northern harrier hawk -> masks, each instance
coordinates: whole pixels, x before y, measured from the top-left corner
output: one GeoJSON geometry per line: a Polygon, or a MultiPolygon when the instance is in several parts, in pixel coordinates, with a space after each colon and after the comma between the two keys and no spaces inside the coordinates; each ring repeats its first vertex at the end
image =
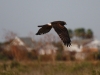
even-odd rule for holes
{"type": "Polygon", "coordinates": [[[67,47],[71,45],[71,41],[69,35],[67,28],[66,29],[64,25],[66,25],[66,22],[62,21],[54,21],[52,22],[44,25],[40,25],[37,27],[41,27],[37,33],[35,34],[38,35],[39,35],[47,33],[52,29],[50,28],[54,28],[54,29],[57,33],[63,42],[65,46],[66,44],[67,46],[67,47]]]}

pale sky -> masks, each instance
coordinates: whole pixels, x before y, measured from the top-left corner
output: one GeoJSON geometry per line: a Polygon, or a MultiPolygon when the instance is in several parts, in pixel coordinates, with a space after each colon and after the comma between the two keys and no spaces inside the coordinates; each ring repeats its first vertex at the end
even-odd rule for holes
{"type": "MultiPolygon", "coordinates": [[[[83,27],[87,29],[89,28],[93,30],[95,37],[96,38],[100,40],[100,31],[99,33],[100,27],[100,0],[0,0],[0,41],[5,40],[3,39],[4,31],[3,29],[10,30],[17,33],[18,35],[22,37],[24,36],[28,36],[30,32],[34,32],[35,33],[37,32],[39,28],[37,26],[39,25],[48,23],[53,21],[60,20],[68,22],[66,27],[71,29],[80,28],[78,27],[83,27]]],[[[56,33],[53,30],[51,31],[54,33],[56,33]]],[[[35,36],[38,37],[40,36],[35,36]]]]}

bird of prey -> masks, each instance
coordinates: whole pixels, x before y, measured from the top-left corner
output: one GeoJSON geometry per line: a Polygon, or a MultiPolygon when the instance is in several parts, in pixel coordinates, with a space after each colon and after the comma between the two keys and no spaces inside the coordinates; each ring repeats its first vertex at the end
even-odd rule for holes
{"type": "Polygon", "coordinates": [[[41,27],[36,34],[37,35],[39,35],[47,33],[52,29],[50,28],[54,28],[54,29],[61,39],[63,42],[65,46],[66,44],[68,48],[68,45],[70,48],[71,42],[68,31],[66,27],[63,25],[66,25],[66,22],[62,21],[54,21],[49,23],[42,25],[37,26],[40,27],[41,27]]]}

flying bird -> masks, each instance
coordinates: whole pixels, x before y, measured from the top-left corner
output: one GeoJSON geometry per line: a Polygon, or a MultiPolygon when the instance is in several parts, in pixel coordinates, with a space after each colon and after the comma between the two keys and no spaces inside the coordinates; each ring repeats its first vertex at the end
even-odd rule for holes
{"type": "Polygon", "coordinates": [[[68,45],[70,48],[71,42],[68,31],[66,27],[63,25],[67,25],[66,22],[62,21],[55,21],[42,25],[37,26],[40,27],[41,27],[36,34],[37,35],[39,35],[47,33],[53,28],[54,28],[54,29],[61,39],[63,42],[65,46],[66,44],[68,48],[68,45]]]}

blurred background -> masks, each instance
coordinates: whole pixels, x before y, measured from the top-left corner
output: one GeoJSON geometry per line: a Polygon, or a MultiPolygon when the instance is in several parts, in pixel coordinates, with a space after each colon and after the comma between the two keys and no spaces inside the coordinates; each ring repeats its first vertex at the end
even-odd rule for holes
{"type": "Polygon", "coordinates": [[[69,0],[64,1],[60,0],[52,0],[48,1],[40,0],[42,1],[36,0],[0,0],[0,69],[0,74],[3,75],[32,75],[66,75],[66,74],[70,75],[75,74],[79,75],[81,74],[86,75],[87,74],[95,75],[99,75],[100,73],[100,69],[96,66],[100,66],[100,37],[99,33],[100,9],[100,1],[98,0],[69,0]],[[36,26],[41,25],[54,21],[55,21],[59,20],[67,22],[67,25],[65,25],[67,28],[69,32],[72,43],[71,47],[64,46],[62,42],[59,37],[53,29],[47,34],[41,35],[42,36],[37,36],[35,35],[39,28],[36,26]],[[86,72],[81,72],[84,70],[86,72]],[[28,68],[26,70],[25,66],[26,67],[28,68]],[[44,66],[46,67],[41,67],[44,66]],[[13,68],[13,73],[12,71],[13,68]]]}

